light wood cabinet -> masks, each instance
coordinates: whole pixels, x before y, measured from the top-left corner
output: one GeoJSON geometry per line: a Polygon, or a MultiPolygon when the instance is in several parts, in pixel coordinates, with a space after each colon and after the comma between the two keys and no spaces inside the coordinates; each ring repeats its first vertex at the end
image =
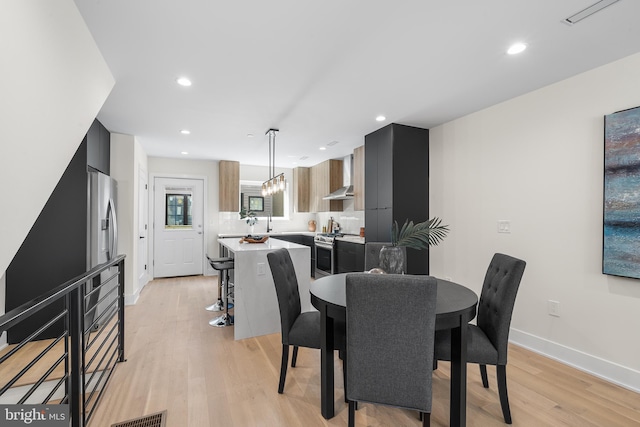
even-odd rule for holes
{"type": "Polygon", "coordinates": [[[293,169],[293,190],[294,212],[310,212],[310,168],[306,167],[297,167],[293,169]]]}
{"type": "Polygon", "coordinates": [[[343,211],[343,204],[342,200],[323,200],[323,197],[343,186],[343,161],[331,159],[311,167],[310,175],[310,212],[343,211]]]}
{"type": "Polygon", "coordinates": [[[240,179],[239,175],[240,171],[240,164],[236,161],[223,161],[225,160],[219,162],[219,212],[238,212],[240,209],[239,203],[240,195],[240,179]]]}
{"type": "Polygon", "coordinates": [[[358,147],[354,150],[353,167],[353,175],[352,180],[354,188],[354,210],[361,211],[365,209],[365,145],[358,147]]]}

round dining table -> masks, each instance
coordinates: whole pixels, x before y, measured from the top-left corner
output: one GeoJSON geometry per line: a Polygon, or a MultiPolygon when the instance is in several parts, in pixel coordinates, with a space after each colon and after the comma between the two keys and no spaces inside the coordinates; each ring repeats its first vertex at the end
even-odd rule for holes
{"type": "MultiPolygon", "coordinates": [[[[437,279],[436,330],[451,330],[450,426],[466,426],[466,394],[467,324],[475,317],[478,298],[475,292],[461,285],[447,280],[437,279]]],[[[310,283],[311,304],[321,312],[321,411],[324,418],[329,419],[334,416],[334,388],[333,345],[334,321],[346,321],[346,278],[349,272],[322,277],[310,283]]]]}

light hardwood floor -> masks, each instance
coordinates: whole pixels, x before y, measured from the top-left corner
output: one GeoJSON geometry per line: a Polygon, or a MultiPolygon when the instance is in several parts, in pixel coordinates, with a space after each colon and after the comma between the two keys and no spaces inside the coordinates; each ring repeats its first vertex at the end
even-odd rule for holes
{"type": "MultiPolygon", "coordinates": [[[[326,421],[320,414],[319,350],[300,349],[296,368],[289,368],[284,394],[277,393],[281,352],[280,334],[276,334],[234,342],[232,328],[213,328],[206,323],[214,315],[203,308],[216,299],[216,277],[195,277],[154,280],[145,287],[137,304],[126,308],[126,361],[118,366],[89,427],[108,427],[113,423],[164,410],[168,411],[167,427],[250,426],[347,426],[347,405],[343,402],[342,369],[336,365],[336,417],[326,421]]],[[[507,371],[513,426],[640,426],[640,395],[624,389],[516,346],[511,346],[507,371]]],[[[489,368],[490,389],[483,389],[476,364],[468,367],[467,425],[481,427],[504,426],[496,388],[495,369],[489,368]]],[[[420,426],[416,413],[382,406],[362,405],[356,414],[356,426],[420,426]]],[[[449,365],[440,361],[438,370],[434,372],[432,426],[448,426],[449,365]]]]}

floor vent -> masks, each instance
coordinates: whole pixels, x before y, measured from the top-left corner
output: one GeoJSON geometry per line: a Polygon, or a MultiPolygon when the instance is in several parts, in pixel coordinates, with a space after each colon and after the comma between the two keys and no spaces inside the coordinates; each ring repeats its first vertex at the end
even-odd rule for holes
{"type": "Polygon", "coordinates": [[[164,411],[134,419],[110,425],[112,427],[165,427],[166,419],[166,410],[164,411]]]}

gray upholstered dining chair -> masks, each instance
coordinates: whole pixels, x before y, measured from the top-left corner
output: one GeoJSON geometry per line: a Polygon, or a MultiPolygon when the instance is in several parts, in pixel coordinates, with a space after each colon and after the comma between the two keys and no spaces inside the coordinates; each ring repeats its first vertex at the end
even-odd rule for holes
{"type": "MultiPolygon", "coordinates": [[[[374,268],[378,268],[380,266],[379,259],[380,250],[381,250],[383,246],[387,246],[391,245],[391,242],[366,242],[365,245],[364,268],[366,272],[374,268]]],[[[405,261],[405,265],[407,260],[406,251],[406,247],[402,247],[404,253],[405,261]]]]}
{"type": "MultiPolygon", "coordinates": [[[[304,347],[316,349],[320,349],[321,341],[321,320],[319,311],[302,312],[297,278],[291,257],[287,249],[282,248],[266,254],[274,282],[277,296],[281,320],[282,354],[278,393],[282,394],[285,383],[289,352],[289,347],[293,346],[293,352],[291,366],[295,367],[297,358],[298,347],[304,347]]],[[[344,364],[346,357],[344,353],[345,345],[345,325],[335,325],[334,340],[334,348],[340,349],[344,364]]]]}
{"type": "MultiPolygon", "coordinates": [[[[467,363],[479,363],[483,386],[488,389],[488,382],[486,365],[495,365],[500,401],[504,419],[508,425],[512,422],[507,392],[506,371],[509,330],[517,293],[526,265],[525,261],[502,254],[496,253],[493,257],[486,273],[478,306],[477,325],[469,324],[467,334],[467,363]]],[[[437,360],[451,360],[451,338],[450,331],[438,331],[436,335],[435,354],[437,360]]]]}
{"type": "Polygon", "coordinates": [[[436,278],[428,276],[396,275],[377,275],[361,273],[353,273],[346,276],[347,326],[347,385],[346,392],[349,403],[349,427],[355,424],[355,402],[381,404],[420,411],[424,426],[429,426],[432,400],[432,365],[433,361],[437,288],[436,278]]]}

